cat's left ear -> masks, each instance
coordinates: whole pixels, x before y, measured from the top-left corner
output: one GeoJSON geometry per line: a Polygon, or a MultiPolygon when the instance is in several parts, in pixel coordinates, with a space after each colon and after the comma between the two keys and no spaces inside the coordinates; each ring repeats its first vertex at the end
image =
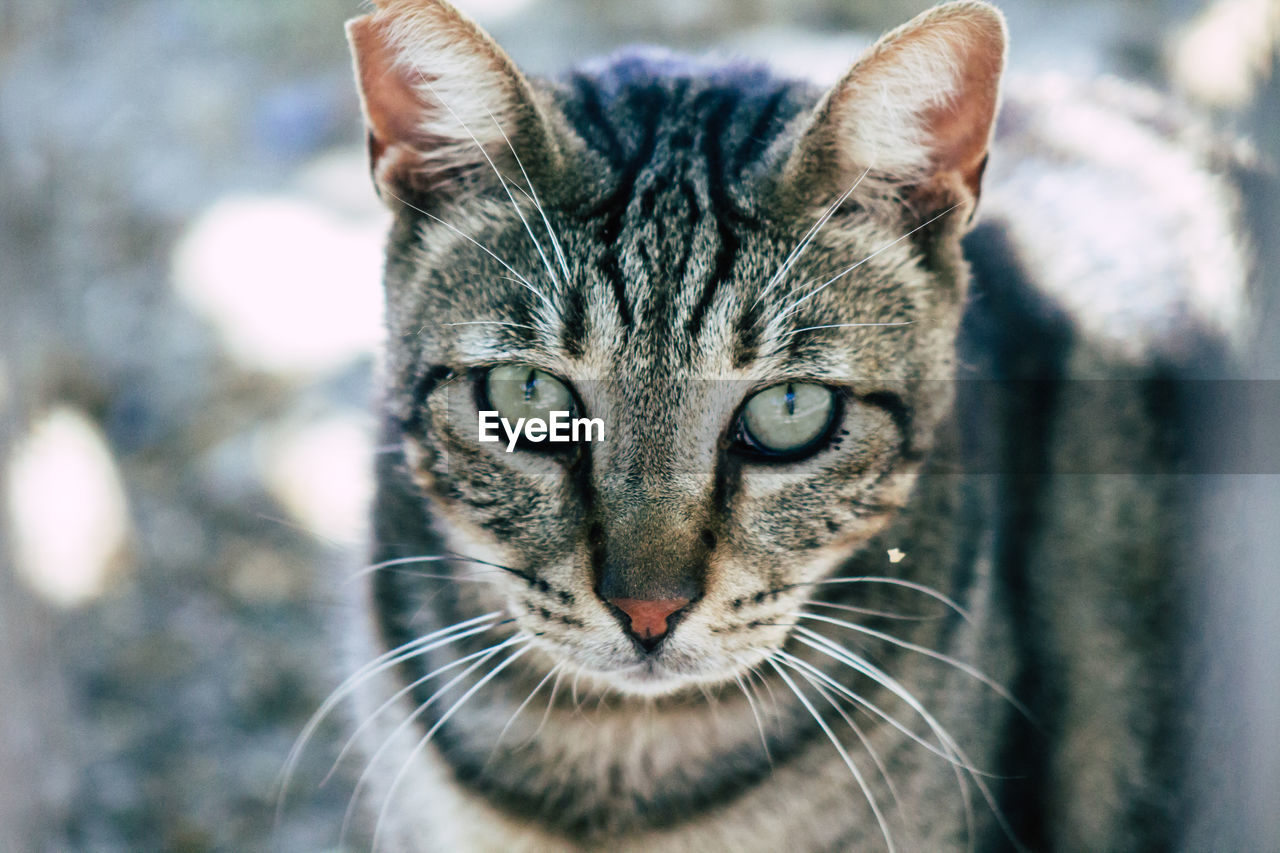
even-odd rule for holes
{"type": "Polygon", "coordinates": [[[454,199],[477,182],[497,180],[495,172],[519,176],[526,172],[538,187],[555,188],[562,170],[565,146],[573,141],[559,116],[501,48],[481,28],[444,0],[376,0],[377,10],[346,24],[367,126],[371,166],[376,186],[388,204],[402,203],[431,208],[454,199]]]}
{"type": "Polygon", "coordinates": [[[954,2],[937,7],[887,35],[866,52],[820,102],[784,163],[782,184],[807,204],[837,196],[866,172],[866,193],[897,198],[921,219],[955,206],[955,222],[969,219],[976,205],[999,100],[999,89],[1006,48],[1004,17],[995,7],[983,2],[954,2]]]}

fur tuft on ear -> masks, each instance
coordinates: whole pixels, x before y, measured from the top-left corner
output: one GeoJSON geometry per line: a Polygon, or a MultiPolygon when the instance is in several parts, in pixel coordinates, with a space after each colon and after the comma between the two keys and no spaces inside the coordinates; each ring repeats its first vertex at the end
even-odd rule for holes
{"type": "Polygon", "coordinates": [[[954,204],[971,212],[976,203],[999,100],[999,88],[1006,50],[1006,32],[1002,13],[986,2],[955,2],[939,6],[884,36],[849,69],[818,105],[784,167],[784,181],[803,197],[840,192],[866,171],[868,191],[877,188],[905,202],[921,217],[954,204]]]}
{"type": "Polygon", "coordinates": [[[553,112],[543,106],[536,91],[501,48],[473,22],[442,0],[378,0],[376,11],[346,24],[368,129],[370,160],[375,183],[387,203],[412,200],[416,204],[430,204],[458,193],[463,185],[509,165],[518,152],[520,164],[531,176],[551,174],[560,167],[562,136],[553,125],[553,112]]]}

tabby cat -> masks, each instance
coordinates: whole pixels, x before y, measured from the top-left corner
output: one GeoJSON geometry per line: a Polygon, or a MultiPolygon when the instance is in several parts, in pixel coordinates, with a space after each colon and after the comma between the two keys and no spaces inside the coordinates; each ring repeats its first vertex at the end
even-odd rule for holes
{"type": "Polygon", "coordinates": [[[1157,101],[1118,87],[1042,82],[1009,92],[995,133],[1007,37],[1001,13],[981,1],[944,4],[883,37],[826,92],[761,68],[634,50],[545,81],[526,77],[479,27],[442,1],[382,0],[349,25],[376,188],[395,215],[386,256],[385,407],[370,569],[362,574],[360,669],[332,701],[353,693],[365,769],[357,788],[379,851],[739,851],[1158,850],[1174,845],[1182,812],[1187,522],[1178,478],[1181,402],[1162,381],[1196,367],[1231,326],[1245,268],[1235,232],[1233,190],[1157,101]],[[604,434],[570,440],[479,441],[480,412],[526,421],[555,411],[602,420],[604,434]]]}

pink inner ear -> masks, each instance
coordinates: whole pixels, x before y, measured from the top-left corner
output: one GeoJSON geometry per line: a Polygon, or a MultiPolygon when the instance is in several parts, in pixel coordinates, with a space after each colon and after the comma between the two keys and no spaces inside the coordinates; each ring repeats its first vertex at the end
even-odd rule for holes
{"type": "Polygon", "coordinates": [[[396,54],[388,39],[385,26],[379,26],[370,16],[352,22],[349,27],[366,112],[373,140],[371,152],[376,170],[379,160],[389,146],[418,147],[423,142],[419,128],[422,117],[428,106],[420,99],[405,67],[396,63],[396,54]]]}
{"type": "Polygon", "coordinates": [[[975,199],[979,193],[981,177],[986,163],[989,140],[997,106],[999,79],[1003,64],[1003,43],[976,31],[961,58],[963,63],[956,80],[954,94],[945,104],[932,109],[926,114],[924,124],[929,138],[935,174],[945,181],[948,173],[955,174],[975,199]]]}

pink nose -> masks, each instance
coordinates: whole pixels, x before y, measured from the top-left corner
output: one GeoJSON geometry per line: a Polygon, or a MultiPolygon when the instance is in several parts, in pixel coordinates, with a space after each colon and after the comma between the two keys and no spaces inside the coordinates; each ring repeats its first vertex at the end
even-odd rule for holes
{"type": "Polygon", "coordinates": [[[658,600],[651,600],[627,598],[614,598],[608,602],[628,615],[630,622],[630,632],[643,642],[652,642],[662,637],[668,629],[667,618],[689,604],[690,598],[678,598],[658,600]]]}

